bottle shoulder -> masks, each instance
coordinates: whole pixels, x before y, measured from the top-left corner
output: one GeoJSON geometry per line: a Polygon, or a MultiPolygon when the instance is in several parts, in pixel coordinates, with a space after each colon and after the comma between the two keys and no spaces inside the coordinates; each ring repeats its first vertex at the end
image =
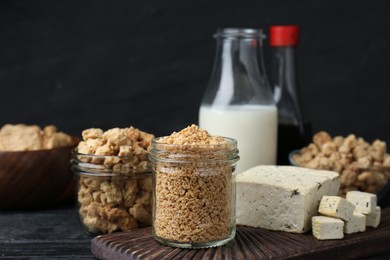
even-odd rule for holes
{"type": "Polygon", "coordinates": [[[200,106],[200,110],[202,110],[206,111],[206,110],[218,112],[216,111],[273,111],[277,112],[277,106],[274,104],[265,105],[263,104],[250,104],[236,105],[232,104],[224,106],[225,105],[219,105],[215,104],[211,105],[203,104],[200,106]]]}

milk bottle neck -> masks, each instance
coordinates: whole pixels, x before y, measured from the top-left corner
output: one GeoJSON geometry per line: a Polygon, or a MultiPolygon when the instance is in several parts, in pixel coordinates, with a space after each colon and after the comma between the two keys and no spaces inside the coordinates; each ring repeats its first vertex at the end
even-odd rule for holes
{"type": "Polygon", "coordinates": [[[267,78],[263,61],[262,44],[262,32],[258,30],[247,29],[243,30],[237,29],[225,29],[216,33],[217,43],[217,51],[212,75],[202,103],[205,105],[218,106],[241,105],[273,105],[274,103],[270,86],[267,78]]]}

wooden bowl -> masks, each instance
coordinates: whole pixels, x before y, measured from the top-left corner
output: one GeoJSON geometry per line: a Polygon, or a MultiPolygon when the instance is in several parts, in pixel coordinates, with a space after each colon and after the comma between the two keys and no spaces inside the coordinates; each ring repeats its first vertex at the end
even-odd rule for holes
{"type": "Polygon", "coordinates": [[[0,209],[30,209],[43,208],[56,205],[74,197],[74,186],[73,177],[70,166],[71,150],[76,146],[79,141],[79,137],[73,137],[73,144],[67,147],[48,150],[26,151],[0,151],[0,209]]]}

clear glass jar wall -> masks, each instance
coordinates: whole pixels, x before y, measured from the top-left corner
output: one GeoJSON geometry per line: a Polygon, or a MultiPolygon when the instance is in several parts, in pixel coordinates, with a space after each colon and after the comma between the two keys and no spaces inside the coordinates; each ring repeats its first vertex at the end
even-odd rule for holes
{"type": "Polygon", "coordinates": [[[164,244],[176,247],[189,248],[203,248],[222,245],[233,239],[235,235],[235,168],[238,158],[237,142],[233,139],[226,138],[228,145],[191,145],[159,144],[158,138],[152,141],[151,158],[153,169],[153,195],[154,199],[153,212],[153,234],[156,240],[164,244]]]}
{"type": "Polygon", "coordinates": [[[72,153],[71,165],[77,181],[77,200],[80,219],[86,231],[92,234],[100,234],[132,230],[137,228],[150,226],[152,222],[152,186],[151,165],[147,164],[137,168],[133,167],[131,162],[135,159],[131,157],[104,156],[80,154],[75,149],[72,153]]]}

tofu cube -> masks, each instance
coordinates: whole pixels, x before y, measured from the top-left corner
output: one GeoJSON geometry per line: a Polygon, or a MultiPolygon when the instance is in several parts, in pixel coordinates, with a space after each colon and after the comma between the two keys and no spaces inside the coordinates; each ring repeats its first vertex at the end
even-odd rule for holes
{"type": "Polygon", "coordinates": [[[354,205],[355,205],[356,209],[355,211],[361,213],[365,214],[369,214],[372,212],[374,212],[377,205],[377,196],[374,194],[366,192],[356,191],[349,191],[346,195],[346,199],[354,205]]]}
{"type": "Polygon", "coordinates": [[[363,214],[355,211],[353,214],[352,218],[350,221],[346,221],[344,227],[344,233],[346,234],[350,234],[360,232],[364,232],[366,229],[366,216],[363,214]]]}
{"type": "Polygon", "coordinates": [[[313,236],[319,240],[340,239],[344,238],[344,223],[342,220],[330,217],[322,216],[314,216],[312,219],[312,230],[313,236]]]}
{"type": "Polygon", "coordinates": [[[366,226],[377,228],[380,223],[381,217],[381,208],[378,206],[376,206],[375,210],[371,213],[366,215],[366,226]]]}
{"type": "Polygon", "coordinates": [[[338,173],[330,171],[320,171],[316,170],[290,166],[257,166],[237,175],[236,184],[236,224],[263,228],[271,230],[282,231],[297,233],[303,233],[311,229],[311,218],[317,215],[318,206],[321,199],[324,195],[337,195],[338,190],[340,185],[338,173]]]}
{"type": "Polygon", "coordinates": [[[351,221],[353,214],[355,210],[355,206],[351,203],[345,199],[337,196],[323,196],[321,200],[320,205],[318,211],[320,213],[323,215],[331,217],[339,218],[346,221],[351,221]]]}

